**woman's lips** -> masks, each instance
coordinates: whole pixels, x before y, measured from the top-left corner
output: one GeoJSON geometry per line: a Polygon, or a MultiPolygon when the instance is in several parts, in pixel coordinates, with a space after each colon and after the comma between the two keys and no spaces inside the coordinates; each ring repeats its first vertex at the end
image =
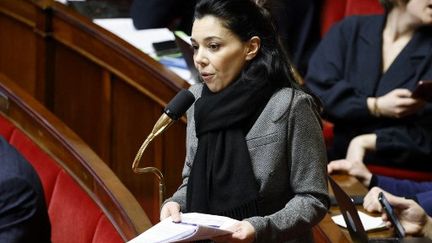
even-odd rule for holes
{"type": "Polygon", "coordinates": [[[213,74],[203,73],[201,73],[201,76],[204,82],[209,82],[214,76],[213,74]]]}

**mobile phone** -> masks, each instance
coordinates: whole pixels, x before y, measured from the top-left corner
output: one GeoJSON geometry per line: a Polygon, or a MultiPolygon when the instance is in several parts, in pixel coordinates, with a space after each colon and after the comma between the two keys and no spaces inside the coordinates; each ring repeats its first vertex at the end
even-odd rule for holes
{"type": "Polygon", "coordinates": [[[405,231],[403,227],[398,219],[395,214],[393,208],[388,201],[384,195],[383,192],[380,192],[378,196],[378,199],[380,203],[384,209],[390,221],[394,227],[396,234],[399,238],[403,238],[405,235],[405,231]]]}
{"type": "Polygon", "coordinates": [[[169,41],[154,42],[152,45],[155,51],[157,56],[164,56],[168,55],[179,54],[180,52],[175,41],[173,40],[167,40],[169,41]]]}
{"type": "Polygon", "coordinates": [[[432,101],[432,80],[422,80],[417,83],[417,87],[415,89],[412,94],[412,98],[421,99],[430,102],[432,101]]]}

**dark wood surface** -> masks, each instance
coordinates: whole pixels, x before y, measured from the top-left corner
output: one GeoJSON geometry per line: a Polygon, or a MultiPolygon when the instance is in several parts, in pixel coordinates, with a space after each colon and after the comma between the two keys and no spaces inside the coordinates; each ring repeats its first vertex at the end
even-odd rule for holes
{"type": "MultiPolygon", "coordinates": [[[[137,175],[132,173],[131,166],[135,154],[159,117],[163,108],[180,89],[189,86],[185,81],[147,55],[106,30],[92,23],[92,21],[66,6],[50,0],[1,0],[0,5],[0,73],[20,86],[38,100],[82,138],[118,176],[138,200],[154,224],[159,218],[157,179],[153,174],[137,175]]],[[[150,145],[143,157],[142,165],[159,167],[166,177],[166,195],[171,195],[177,188],[181,180],[181,174],[185,153],[185,120],[183,119],[170,128],[150,145]]]]}
{"type": "Polygon", "coordinates": [[[16,84],[0,74],[0,93],[1,105],[0,114],[11,122],[28,136],[35,143],[55,160],[87,193],[99,206],[118,231],[121,237],[125,240],[130,240],[138,234],[151,227],[151,223],[148,217],[135,198],[120,181],[117,177],[99,157],[71,130],[67,126],[16,84]]]}

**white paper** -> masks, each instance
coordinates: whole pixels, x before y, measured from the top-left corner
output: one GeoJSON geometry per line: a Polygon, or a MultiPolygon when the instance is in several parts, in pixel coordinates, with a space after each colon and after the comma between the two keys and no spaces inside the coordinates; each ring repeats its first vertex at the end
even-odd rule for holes
{"type": "Polygon", "coordinates": [[[239,221],[226,217],[208,214],[194,213],[186,213],[181,215],[181,223],[174,223],[170,217],[160,222],[138,236],[127,243],[148,243],[171,242],[193,241],[198,240],[206,239],[230,233],[231,232],[226,229],[239,221]]]}
{"type": "MultiPolygon", "coordinates": [[[[384,228],[386,227],[385,223],[382,219],[381,217],[374,217],[366,214],[360,211],[358,211],[360,219],[362,223],[365,230],[366,231],[379,229],[384,228]]],[[[342,214],[334,216],[333,215],[332,220],[337,224],[345,228],[347,227],[344,219],[342,214]]]]}
{"type": "Polygon", "coordinates": [[[166,41],[175,39],[174,35],[169,29],[165,28],[160,28],[137,30],[134,26],[131,18],[112,18],[110,19],[94,19],[93,22],[98,25],[108,30],[126,41],[137,48],[141,50],[150,56],[155,57],[155,51],[151,43],[166,41]]]}
{"type": "MultiPolygon", "coordinates": [[[[152,43],[171,40],[175,40],[174,34],[170,30],[166,28],[160,28],[137,30],[134,26],[131,18],[112,18],[110,19],[94,19],[93,22],[98,25],[111,32],[124,40],[133,46],[155,59],[157,59],[156,51],[153,47],[152,43]]],[[[167,66],[168,68],[190,84],[196,83],[191,74],[190,69],[175,68],[177,67],[167,66]]]]}

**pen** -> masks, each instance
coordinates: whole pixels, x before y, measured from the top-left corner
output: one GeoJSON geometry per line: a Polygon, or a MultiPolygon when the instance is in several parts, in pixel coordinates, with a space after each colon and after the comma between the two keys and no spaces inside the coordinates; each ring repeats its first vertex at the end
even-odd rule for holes
{"type": "Polygon", "coordinates": [[[185,222],[180,221],[178,222],[174,222],[173,220],[173,223],[178,224],[188,225],[195,226],[199,226],[197,224],[185,222]]]}
{"type": "MultiPolygon", "coordinates": [[[[186,222],[183,221],[177,222],[172,221],[173,223],[178,224],[188,225],[195,226],[199,226],[198,224],[186,222]]],[[[219,228],[219,226],[217,225],[200,225],[202,226],[215,228],[219,228]]]]}

